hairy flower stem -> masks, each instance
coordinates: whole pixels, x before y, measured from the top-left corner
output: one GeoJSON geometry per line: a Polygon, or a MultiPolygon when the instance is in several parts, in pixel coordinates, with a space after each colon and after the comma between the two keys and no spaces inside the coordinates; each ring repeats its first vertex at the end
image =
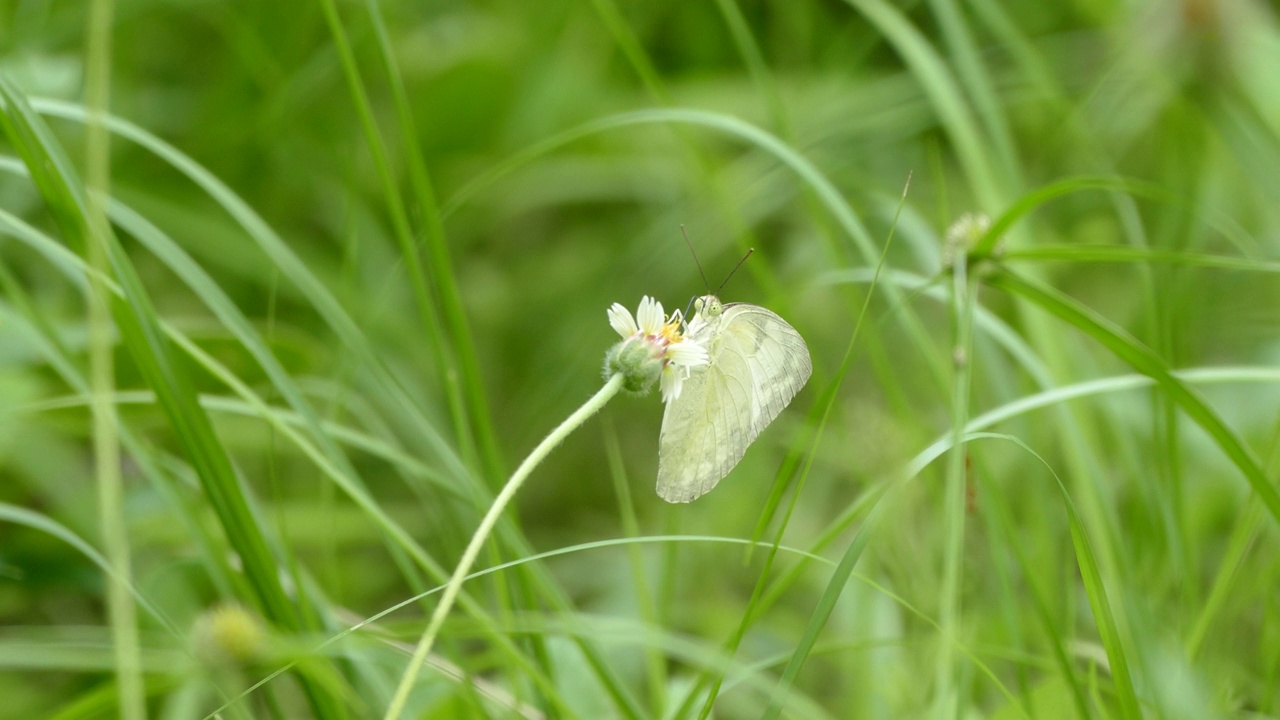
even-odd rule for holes
{"type": "Polygon", "coordinates": [[[397,720],[403,713],[410,691],[428,656],[440,629],[479,553],[501,514],[532,471],[546,458],[550,451],[599,410],[623,388],[624,376],[615,372],[597,393],[549,434],[519,466],[499,493],[478,527],[454,571],[402,677],[384,716],[384,720],[397,720]]]}

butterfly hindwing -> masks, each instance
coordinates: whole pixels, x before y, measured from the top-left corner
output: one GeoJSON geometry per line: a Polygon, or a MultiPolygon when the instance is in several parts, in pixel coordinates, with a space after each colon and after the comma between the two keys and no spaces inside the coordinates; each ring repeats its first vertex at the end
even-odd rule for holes
{"type": "Polygon", "coordinates": [[[748,364],[741,358],[728,354],[713,359],[711,365],[695,370],[686,381],[680,397],[669,404],[664,415],[660,439],[658,494],[669,502],[688,502],[708,492],[741,459],[746,444],[741,439],[751,426],[754,412],[749,393],[751,379],[748,364]]]}

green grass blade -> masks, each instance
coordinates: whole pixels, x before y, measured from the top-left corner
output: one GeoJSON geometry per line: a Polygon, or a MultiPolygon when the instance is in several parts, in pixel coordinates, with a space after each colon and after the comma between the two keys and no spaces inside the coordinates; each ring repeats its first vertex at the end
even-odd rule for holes
{"type": "Polygon", "coordinates": [[[672,100],[659,73],[654,66],[642,44],[628,25],[616,3],[612,0],[590,0],[598,16],[628,62],[639,77],[647,90],[660,105],[672,105],[672,100]]]}
{"type": "Polygon", "coordinates": [[[387,148],[376,125],[367,91],[358,70],[352,48],[336,6],[332,0],[325,0],[322,5],[329,30],[335,44],[354,107],[381,186],[381,190],[405,269],[410,281],[417,308],[427,332],[428,343],[436,360],[438,377],[445,378],[445,394],[457,441],[461,444],[463,457],[474,456],[474,444],[467,407],[457,383],[459,372],[452,343],[446,343],[433,294],[423,273],[421,260],[406,206],[392,171],[387,148]]]}
{"type": "MultiPolygon", "coordinates": [[[[111,563],[91,545],[68,528],[45,515],[31,510],[6,503],[0,503],[0,520],[25,526],[38,530],[54,537],[71,546],[109,575],[116,576],[117,574],[111,563]]],[[[176,638],[182,638],[185,634],[175,626],[172,621],[126,578],[117,576],[116,580],[124,583],[136,602],[157,622],[176,638]]]]}
{"type": "Polygon", "coordinates": [[[1022,278],[1006,270],[987,278],[986,282],[993,287],[1023,297],[1092,337],[1137,371],[1153,379],[1159,388],[1205,431],[1244,476],[1276,522],[1280,524],[1280,494],[1272,484],[1253,453],[1236,434],[1232,432],[1202,397],[1174,374],[1157,355],[1109,320],[1075,300],[1051,288],[1022,278]]]}
{"type": "Polygon", "coordinates": [[[1185,653],[1189,663],[1196,660],[1212,625],[1220,616],[1236,581],[1241,579],[1238,573],[1248,552],[1258,539],[1264,520],[1261,506],[1256,500],[1251,499],[1232,533],[1213,583],[1200,611],[1185,641],[1185,653]]]}
{"type": "MultiPolygon", "coordinates": [[[[386,365],[370,349],[374,344],[368,341],[359,324],[289,246],[251,207],[220,180],[193,160],[153,134],[119,118],[110,117],[106,119],[113,132],[147,149],[194,182],[233,217],[270,259],[272,264],[301,291],[311,305],[339,337],[343,348],[354,352],[376,387],[386,392],[381,397],[392,403],[392,407],[406,418],[404,426],[418,433],[445,466],[459,477],[467,477],[470,473],[455,451],[437,430],[429,417],[411,399],[413,395],[404,391],[386,365]]],[[[85,118],[84,110],[79,106],[61,101],[37,100],[32,105],[41,113],[82,122],[85,118]]]]}
{"type": "MultiPolygon", "coordinates": [[[[768,586],[768,579],[777,551],[795,511],[841,389],[853,366],[864,321],[894,239],[894,234],[892,229],[882,249],[859,313],[856,318],[837,374],[811,412],[810,419],[816,422],[805,451],[793,450],[783,462],[782,469],[775,480],[775,487],[756,525],[756,534],[751,538],[756,541],[772,517],[785,482],[791,475],[802,453],[803,460],[790,503],[778,527],[772,548],[767,556],[742,618],[725,647],[726,654],[735,653],[755,617],[768,586]]],[[[720,674],[711,682],[699,718],[704,720],[710,715],[724,679],[720,674]]],[[[899,215],[906,199],[908,186],[904,186],[898,209],[899,215]]],[[[688,695],[691,699],[698,694],[696,690],[688,695]]],[[[894,228],[899,217],[895,215],[894,228]]]]}
{"type": "MultiPolygon", "coordinates": [[[[302,630],[301,620],[281,585],[276,563],[258,522],[251,511],[225,451],[200,406],[184,368],[165,340],[155,311],[130,262],[113,238],[107,235],[109,258],[125,298],[112,301],[111,311],[124,343],[145,379],[157,393],[177,441],[196,472],[228,538],[236,550],[265,615],[288,631],[302,630]]],[[[83,242],[89,234],[85,192],[59,145],[21,95],[4,79],[0,77],[0,99],[3,103],[3,123],[11,141],[24,159],[38,188],[60,221],[61,227],[83,242]]],[[[304,675],[298,677],[318,717],[333,718],[343,717],[342,707],[331,691],[317,686],[304,675]]]]}
{"type": "MultiPolygon", "coordinates": [[[[165,471],[163,466],[174,464],[163,457],[155,458],[156,452],[139,441],[127,422],[119,426],[119,435],[129,457],[164,498],[200,551],[199,555],[212,584],[221,597],[249,596],[251,592],[245,584],[234,582],[240,575],[229,563],[231,552],[220,539],[212,537],[207,525],[196,518],[190,503],[181,500],[186,490],[178,488],[172,474],[165,471]]],[[[54,324],[37,304],[32,301],[5,264],[0,263],[0,284],[13,306],[12,310],[0,304],[0,324],[13,328],[25,328],[23,344],[29,343],[76,395],[66,406],[87,406],[90,392],[89,385],[74,363],[54,324]]],[[[0,231],[21,237],[39,251],[51,248],[65,253],[65,248],[0,210],[0,231]]],[[[67,267],[59,266],[60,270],[73,269],[69,277],[79,290],[86,292],[85,273],[92,271],[77,257],[73,255],[67,267]]],[[[52,409],[61,403],[31,403],[20,410],[37,413],[44,406],[52,409]]],[[[154,402],[154,394],[146,393],[150,402],[154,402]]],[[[64,257],[59,253],[53,253],[61,261],[64,257]]],[[[104,282],[113,285],[108,277],[104,282]]]]}
{"type": "MultiPolygon", "coordinates": [[[[604,422],[605,445],[610,474],[618,504],[619,516],[624,530],[629,538],[641,538],[642,534],[634,503],[628,486],[627,475],[615,427],[606,415],[604,422]]],[[[640,621],[656,627],[660,626],[661,622],[653,590],[648,580],[644,553],[638,544],[628,545],[628,557],[640,621]]],[[[665,711],[667,675],[666,661],[656,647],[645,646],[645,669],[650,698],[649,717],[661,717],[665,711]]]]}
{"type": "MultiPolygon", "coordinates": [[[[1055,199],[1087,191],[1109,192],[1128,198],[1144,198],[1175,207],[1181,207],[1194,202],[1168,191],[1161,187],[1141,180],[1117,176],[1082,176],[1063,179],[1036,189],[1022,196],[1002,213],[970,252],[971,258],[984,258],[996,253],[999,242],[1019,220],[1055,199]]],[[[1012,258],[1096,262],[1119,262],[1145,260],[1179,265],[1263,270],[1272,273],[1276,263],[1262,260],[1256,262],[1178,250],[1125,246],[1116,247],[1081,245],[1066,246],[1040,245],[1033,247],[1007,249],[1000,256],[1012,258]]],[[[1252,254],[1258,243],[1232,219],[1218,214],[1207,213],[1206,222],[1244,254],[1252,254]]]]}
{"type": "Polygon", "coordinates": [[[716,0],[716,6],[724,20],[736,49],[751,77],[768,110],[775,132],[783,138],[791,135],[791,125],[777,81],[767,63],[759,44],[753,35],[750,26],[736,0],[716,0]]]}
{"type": "Polygon", "coordinates": [[[1192,268],[1216,269],[1273,274],[1280,273],[1280,262],[1262,259],[1244,258],[1174,250],[1125,246],[1085,246],[1077,245],[1042,245],[1028,248],[1011,250],[1001,255],[1001,262],[1057,262],[1111,264],[1135,264],[1139,263],[1164,264],[1192,268]]]}
{"type": "Polygon", "coordinates": [[[421,222],[429,261],[427,268],[433,287],[438,288],[440,309],[456,353],[464,392],[467,399],[476,437],[488,475],[496,482],[508,475],[498,447],[474,342],[456,278],[433,181],[417,137],[417,127],[410,109],[409,99],[379,5],[375,0],[366,0],[365,6],[377,41],[378,56],[394,103],[416,209],[422,216],[421,222]]]}
{"type": "Polygon", "coordinates": [[[792,653],[790,659],[781,676],[776,689],[765,712],[762,716],[763,720],[775,720],[779,717],[802,667],[812,652],[835,607],[836,603],[879,524],[886,513],[886,504],[881,501],[870,512],[832,573],[831,577],[792,653]]]}
{"type": "MultiPolygon", "coordinates": [[[[168,337],[212,375],[239,395],[245,404],[232,407],[249,408],[251,414],[263,418],[313,462],[320,471],[342,489],[386,534],[388,538],[412,557],[417,564],[440,581],[448,575],[406,531],[394,522],[365,491],[362,484],[341,453],[334,454],[328,440],[329,432],[303,417],[290,422],[200,347],[169,327],[164,327],[168,337]],[[322,440],[318,446],[294,428],[309,429],[322,440]]],[[[156,228],[125,206],[117,204],[113,208],[116,218],[189,284],[263,364],[270,376],[275,362],[262,341],[199,267],[156,228]]],[[[24,223],[0,211],[0,225],[53,262],[81,287],[88,269],[84,262],[24,223]]],[[[409,468],[415,474],[436,475],[447,488],[443,491],[464,498],[457,485],[417,460],[408,460],[409,468]]],[[[280,368],[278,391],[305,404],[291,378],[280,368]]],[[[519,666],[525,661],[509,639],[499,636],[494,638],[502,652],[519,666]]],[[[489,616],[471,595],[464,593],[458,601],[474,617],[484,619],[489,616]]],[[[543,585],[553,606],[566,611],[569,607],[567,599],[552,585],[543,585]]],[[[620,694],[619,702],[635,706],[615,676],[603,676],[603,680],[620,694]]],[[[590,661],[598,664],[600,673],[612,673],[593,648],[584,648],[590,661]]],[[[554,691],[553,685],[541,675],[537,675],[541,689],[554,691]]],[[[387,449],[390,458],[405,461],[407,456],[387,449]]],[[[508,534],[507,542],[524,543],[518,535],[508,534]]],[[[554,698],[553,704],[564,705],[554,698]]]]}
{"type": "Polygon", "coordinates": [[[972,31],[968,26],[964,13],[969,3],[960,3],[955,0],[930,0],[929,5],[941,31],[947,50],[948,65],[954,68],[964,96],[972,101],[978,121],[984,126],[986,137],[990,138],[988,157],[994,155],[990,164],[1010,179],[1015,186],[1022,185],[1017,163],[1019,157],[1008,119],[1006,119],[996,87],[997,82],[983,63],[982,53],[972,31]]]}
{"type": "Polygon", "coordinates": [[[1086,529],[1076,510],[1067,488],[1048,463],[1017,437],[1004,436],[1038,459],[1052,474],[1061,494],[1063,507],[1066,512],[1077,562],[1099,633],[1107,653],[1111,674],[1120,703],[1121,715],[1128,720],[1139,720],[1143,717],[1129,668],[1128,655],[1124,647],[1098,563],[1086,529]]]}
{"type": "Polygon", "coordinates": [[[1088,190],[1107,191],[1140,196],[1163,197],[1165,193],[1149,183],[1115,176],[1085,176],[1070,178],[1045,185],[1023,195],[1005,209],[1001,215],[995,219],[985,235],[975,244],[969,254],[976,259],[987,257],[994,252],[999,242],[1018,220],[1053,199],[1088,190]]]}
{"type": "Polygon", "coordinates": [[[992,161],[988,158],[987,141],[983,138],[964,95],[964,91],[955,80],[946,62],[903,12],[883,0],[846,0],[846,2],[875,25],[908,65],[932,104],[968,175],[979,205],[988,209],[1003,206],[1003,182],[992,161]]]}
{"type": "MultiPolygon", "coordinates": [[[[438,291],[440,310],[454,350],[471,421],[472,444],[478,445],[485,474],[495,483],[508,475],[499,449],[473,339],[455,277],[441,214],[430,174],[418,141],[416,127],[405,88],[383,18],[383,12],[373,0],[364,3],[377,43],[378,57],[394,103],[414,200],[419,213],[429,260],[427,267],[434,288],[438,291]]],[[[504,612],[510,612],[513,605],[535,605],[538,590],[557,607],[567,612],[571,605],[541,568],[522,567],[514,579],[514,587],[508,588],[502,579],[496,594],[505,604],[504,612]]],[[[639,709],[603,655],[587,641],[575,638],[590,665],[600,674],[600,680],[627,717],[636,717],[639,709]]],[[[528,545],[520,535],[518,513],[503,518],[498,538],[515,552],[527,552],[528,545]]],[[[549,649],[539,636],[527,639],[531,651],[549,673],[552,665],[549,649]]],[[[486,551],[494,564],[500,560],[499,546],[492,543],[486,551]]]]}
{"type": "MultiPolygon", "coordinates": [[[[1021,572],[1022,583],[1027,587],[1034,615],[1050,645],[1054,661],[1061,677],[1066,680],[1076,712],[1076,717],[1082,720],[1092,716],[1089,707],[1089,699],[1081,678],[1068,654],[1068,638],[1064,637],[1063,624],[1053,614],[1050,598],[1057,588],[1052,591],[1045,588],[1045,583],[1036,579],[1043,569],[1030,555],[1024,539],[1015,523],[1010,506],[1015,498],[1008,498],[993,481],[989,492],[983,492],[983,500],[979,505],[988,525],[993,528],[991,545],[1012,552],[1021,572]]],[[[1032,695],[1024,687],[1023,699],[1029,703],[1032,695]]],[[[1010,625],[1014,627],[1019,618],[1010,618],[1010,625]]],[[[968,437],[977,437],[979,433],[971,433],[968,437]]],[[[1034,717],[1035,709],[1031,708],[1030,713],[1034,717]]],[[[976,477],[984,477],[983,473],[977,473],[976,477]]],[[[980,486],[979,491],[987,489],[980,486]]]]}

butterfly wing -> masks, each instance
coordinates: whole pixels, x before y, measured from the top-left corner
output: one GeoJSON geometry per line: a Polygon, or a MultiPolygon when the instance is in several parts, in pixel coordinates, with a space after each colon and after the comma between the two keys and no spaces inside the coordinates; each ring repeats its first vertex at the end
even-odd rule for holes
{"type": "Polygon", "coordinates": [[[748,446],[804,386],[811,373],[811,361],[804,340],[787,322],[767,309],[747,304],[725,305],[723,314],[699,327],[693,338],[708,348],[710,364],[693,370],[677,399],[667,404],[660,436],[658,494],[668,502],[690,502],[711,490],[742,458],[748,446]]]}

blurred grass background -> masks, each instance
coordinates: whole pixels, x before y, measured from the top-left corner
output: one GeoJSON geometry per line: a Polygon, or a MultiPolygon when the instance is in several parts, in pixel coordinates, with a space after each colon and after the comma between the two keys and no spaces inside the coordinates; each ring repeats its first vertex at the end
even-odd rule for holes
{"type": "Polygon", "coordinates": [[[683,223],[714,285],[750,246],[757,252],[721,295],[772,307],[806,336],[816,368],[808,387],[713,493],[687,507],[666,506],[653,494],[660,401],[619,397],[538,467],[478,565],[516,564],[470,582],[410,700],[411,717],[1247,718],[1280,716],[1280,495],[1280,282],[1280,33],[1274,4],[1241,0],[1029,4],[980,0],[773,2],[513,2],[117,3],[111,21],[90,23],[91,4],[20,0],[0,4],[0,651],[0,717],[380,718],[434,602],[430,596],[341,637],[345,628],[442,583],[502,481],[536,442],[600,386],[600,359],[615,338],[603,310],[651,293],[672,310],[705,289],[678,229],[683,223]],[[109,204],[95,200],[94,131],[85,105],[109,77],[109,204]],[[965,212],[989,215],[996,230],[946,235],[965,212]],[[118,481],[95,460],[119,436],[118,481]],[[87,297],[111,297],[109,317],[91,312],[87,297]]]}

